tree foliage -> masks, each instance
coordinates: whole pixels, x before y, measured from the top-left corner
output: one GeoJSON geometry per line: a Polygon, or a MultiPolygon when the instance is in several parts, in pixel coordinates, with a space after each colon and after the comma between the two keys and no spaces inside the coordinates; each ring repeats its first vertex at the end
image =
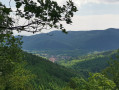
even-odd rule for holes
{"type": "MultiPolygon", "coordinates": [[[[73,72],[66,73],[67,69],[63,68],[65,67],[60,67],[60,69],[54,68],[59,66],[55,63],[55,67],[49,65],[46,62],[44,63],[45,67],[43,66],[45,68],[45,72],[44,76],[49,76],[45,79],[41,81],[40,80],[40,76],[38,72],[33,72],[38,76],[36,81],[35,76],[35,75],[31,73],[31,71],[27,69],[26,65],[27,65],[25,60],[23,60],[23,53],[21,49],[22,41],[21,43],[21,38],[17,37],[17,39],[13,34],[13,30],[16,30],[20,32],[22,31],[33,32],[33,33],[38,32],[44,29],[52,28],[56,28],[60,29],[64,32],[67,32],[61,23],[64,20],[67,24],[71,24],[72,22],[71,18],[72,18],[77,9],[72,0],[67,1],[65,5],[60,6],[57,2],[50,0],[37,0],[37,3],[33,0],[14,0],[16,4],[16,8],[15,15],[20,17],[19,18],[27,21],[27,23],[23,25],[15,25],[16,23],[15,19],[10,17],[11,13],[13,13],[14,12],[12,7],[9,8],[4,5],[0,2],[0,90],[26,90],[26,89],[30,90],[34,90],[35,88],[34,84],[41,82],[43,83],[39,85],[38,86],[39,89],[47,89],[55,90],[59,89],[58,84],[60,83],[62,87],[64,83],[66,84],[70,77],[74,76],[75,75],[71,73],[73,72]],[[47,82],[45,80],[49,81],[47,86],[42,85],[47,82]],[[50,72],[48,68],[52,69],[51,70],[50,72]]],[[[114,79],[118,77],[117,73],[116,74],[110,73],[115,76],[114,77],[112,80],[109,79],[105,77],[101,74],[97,73],[95,74],[91,74],[87,81],[84,79],[74,78],[69,82],[69,86],[65,87],[64,89],[78,90],[82,89],[87,90],[106,90],[104,89],[110,90],[115,88],[115,82],[118,86],[118,82],[114,79]]],[[[40,61],[35,62],[31,60],[31,64],[35,64],[40,61]]],[[[116,68],[114,67],[110,69],[110,71],[114,69],[115,70],[116,68]]],[[[41,70],[42,72],[42,69],[38,69],[41,70]]]]}
{"type": "MultiPolygon", "coordinates": [[[[64,21],[68,24],[71,24],[72,22],[71,18],[73,17],[75,11],[76,13],[77,9],[77,8],[72,1],[72,0],[67,1],[66,4],[67,5],[61,5],[63,6],[58,5],[58,3],[54,1],[50,0],[37,0],[36,2],[33,0],[14,0],[16,4],[16,7],[15,16],[19,16],[20,19],[23,19],[24,23],[27,21],[27,23],[23,25],[13,26],[6,26],[0,25],[0,28],[8,29],[12,30],[23,31],[34,32],[32,33],[38,32],[44,29],[55,28],[60,29],[64,32],[66,32],[66,31],[62,24],[60,23],[63,21],[64,21]]],[[[12,7],[8,8],[4,8],[5,10],[5,12],[9,13],[9,12],[13,13],[14,12],[12,7]]],[[[12,22],[14,23],[17,21],[12,22]]]]}
{"type": "Polygon", "coordinates": [[[24,56],[24,61],[25,59],[27,63],[28,61],[28,64],[26,68],[29,70],[31,70],[32,73],[36,75],[35,81],[36,83],[35,87],[45,90],[49,89],[52,90],[62,90],[63,87],[66,86],[67,82],[69,81],[71,77],[77,77],[75,76],[79,77],[78,76],[75,71],[71,70],[73,69],[68,69],[64,67],[57,64],[53,63],[49,61],[45,58],[40,57],[35,55],[33,55],[29,53],[24,52],[25,58],[24,56]]]}
{"type": "Polygon", "coordinates": [[[102,72],[105,76],[106,77],[112,80],[113,80],[116,85],[117,86],[115,87],[119,89],[119,61],[111,61],[110,66],[103,70],[103,72],[102,72]]]}
{"type": "Polygon", "coordinates": [[[57,2],[50,0],[37,0],[37,2],[36,2],[33,0],[14,0],[14,1],[16,4],[16,11],[13,11],[13,9],[11,5],[10,6],[11,1],[11,0],[8,1],[10,7],[3,5],[0,1],[0,89],[3,90],[9,90],[28,89],[30,90],[31,86],[31,80],[33,79],[32,76],[33,76],[30,72],[30,71],[25,69],[25,66],[22,65],[24,61],[23,58],[23,56],[21,48],[22,42],[21,43],[21,38],[13,36],[13,30],[22,31],[26,31],[35,33],[43,29],[48,29],[48,27],[53,28],[59,28],[64,32],[66,32],[64,27],[63,26],[60,22],[61,21],[66,21],[67,24],[72,24],[71,17],[73,17],[73,13],[77,11],[77,9],[74,5],[74,4],[71,0],[67,1],[67,4],[62,6],[59,6],[57,2]],[[18,24],[15,18],[16,16],[19,17],[19,20],[27,21],[27,23],[22,25],[16,25],[14,24],[18,24]],[[13,17],[10,16],[13,15],[13,17]],[[15,16],[14,14],[15,12],[15,16]]]}
{"type": "MultiPolygon", "coordinates": [[[[103,77],[105,76],[99,73],[94,73],[96,74],[90,74],[90,78],[89,76],[88,80],[86,80],[82,78],[77,78],[77,77],[70,79],[72,80],[68,83],[70,84],[67,86],[71,88],[68,90],[72,89],[70,90],[113,90],[115,87],[116,86],[114,82],[105,77],[103,77]]],[[[65,88],[63,89],[65,90],[65,88]]]]}

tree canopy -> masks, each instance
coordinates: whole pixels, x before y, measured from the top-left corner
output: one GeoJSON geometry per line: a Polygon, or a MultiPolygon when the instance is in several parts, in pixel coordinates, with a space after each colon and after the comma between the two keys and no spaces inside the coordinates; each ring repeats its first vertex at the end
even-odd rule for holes
{"type": "Polygon", "coordinates": [[[1,17],[0,15],[1,21],[4,17],[4,22],[5,20],[7,25],[10,22],[8,21],[12,21],[12,22],[9,26],[1,24],[0,27],[0,28],[5,29],[21,31],[33,32],[32,33],[38,32],[44,29],[55,28],[60,29],[64,32],[66,32],[66,31],[61,22],[64,21],[68,24],[71,24],[72,22],[71,18],[73,17],[75,11],[76,13],[77,9],[77,8],[72,1],[72,0],[67,1],[65,5],[59,5],[56,1],[50,0],[36,0],[38,1],[32,0],[14,0],[16,5],[15,10],[16,11],[12,10],[15,8],[10,5],[11,1],[12,0],[9,0],[8,3],[9,3],[9,7],[5,6],[0,3],[0,5],[1,17]],[[16,22],[14,17],[17,17],[15,16],[19,17],[19,21],[21,18],[24,24],[20,25],[16,25],[14,24],[19,22],[16,22]],[[12,14],[12,13],[16,14],[12,18],[9,16],[8,15],[12,14]]]}
{"type": "MultiPolygon", "coordinates": [[[[36,0],[38,1],[30,0],[14,0],[15,4],[16,4],[14,12],[13,7],[10,6],[11,0],[8,1],[9,7],[4,5],[0,2],[0,90],[35,90],[36,85],[35,78],[39,79],[38,82],[40,79],[35,76],[37,75],[32,74],[31,71],[26,68],[28,62],[24,60],[24,54],[21,48],[22,43],[21,38],[13,36],[13,30],[16,30],[20,32],[23,31],[31,32],[33,33],[38,32],[44,29],[52,28],[56,28],[60,29],[64,32],[67,32],[61,23],[64,20],[67,24],[71,24],[72,22],[71,18],[72,18],[77,9],[72,0],[67,1],[65,5],[60,6],[57,2],[50,0],[36,0]],[[17,22],[22,19],[23,21],[23,25],[19,25],[17,22]],[[20,17],[19,18],[18,21],[16,21],[15,17],[20,17]],[[12,14],[14,17],[11,17],[12,14]]],[[[80,78],[72,78],[68,85],[69,86],[64,87],[64,90],[80,90],[78,89],[85,90],[91,90],[95,89],[100,90],[111,90],[119,87],[117,86],[119,82],[118,82],[117,78],[119,77],[119,73],[115,70],[118,70],[119,63],[117,64],[115,63],[105,70],[106,72],[105,76],[99,73],[93,74],[91,74],[88,80],[87,80],[80,78]],[[113,76],[115,78],[108,79],[109,76],[113,76]]],[[[74,74],[68,75],[70,74],[64,74],[67,69],[65,70],[64,67],[60,67],[62,71],[58,70],[57,68],[56,69],[58,73],[60,72],[60,75],[58,74],[54,71],[54,73],[52,70],[56,70],[54,68],[57,67],[57,64],[55,64],[55,67],[53,67],[49,65],[49,67],[47,63],[43,62],[44,64],[45,65],[49,68],[52,68],[51,70],[53,73],[51,75],[53,79],[55,75],[56,76],[59,77],[63,80],[66,79],[65,81],[66,81],[74,74]],[[65,79],[62,74],[62,72],[66,77],[65,79]]],[[[56,83],[56,80],[60,82],[61,83],[60,79],[55,78],[52,82],[47,85],[51,87],[51,90],[59,90],[59,88],[55,86],[59,85],[58,84],[57,82],[54,86],[53,84],[55,80],[56,83]]],[[[35,56],[36,60],[35,62],[31,60],[31,61],[31,65],[35,64],[35,63],[39,62],[39,58],[38,60],[35,56]]],[[[40,89],[44,89],[44,87],[41,83],[38,88],[40,89]]],[[[45,74],[49,74],[48,75],[52,72],[48,71],[46,67],[45,73],[47,71],[48,73],[45,74]]],[[[30,59],[35,58],[31,54],[29,57],[32,56],[32,58],[30,59]]],[[[38,72],[35,73],[39,74],[38,72]]]]}
{"type": "Polygon", "coordinates": [[[72,18],[75,11],[76,13],[77,9],[75,5],[74,7],[74,3],[71,0],[67,1],[67,4],[62,6],[59,6],[57,2],[50,0],[37,0],[36,2],[33,0],[14,0],[16,6],[14,7],[9,4],[11,4],[11,0],[8,0],[9,6],[5,5],[3,5],[0,1],[0,90],[12,90],[23,89],[27,89],[31,88],[31,90],[32,90],[33,87],[31,83],[34,80],[35,76],[36,75],[31,74],[30,71],[25,69],[25,68],[27,64],[23,64],[26,63],[24,59],[23,61],[23,57],[24,57],[21,45],[22,45],[21,38],[13,36],[13,30],[17,30],[19,32],[24,31],[31,32],[33,33],[38,32],[44,29],[52,28],[56,28],[60,29],[64,32],[66,32],[65,28],[63,26],[60,22],[62,21],[66,21],[67,24],[71,24],[72,23],[71,16],[72,18]],[[21,19],[23,24],[19,24],[19,22],[21,19]],[[18,17],[17,19],[16,21],[16,17],[18,17]],[[15,7],[15,11],[14,9],[15,7]]]}

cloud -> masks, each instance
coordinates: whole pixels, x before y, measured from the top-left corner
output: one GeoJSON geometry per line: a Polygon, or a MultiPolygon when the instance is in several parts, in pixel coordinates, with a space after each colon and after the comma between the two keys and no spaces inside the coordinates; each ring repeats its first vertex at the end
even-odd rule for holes
{"type": "Polygon", "coordinates": [[[73,20],[73,21],[72,25],[65,25],[64,23],[64,27],[65,26],[67,30],[80,31],[81,31],[84,30],[82,31],[89,30],[101,30],[109,28],[119,28],[119,24],[118,26],[119,20],[119,15],[93,15],[85,16],[75,15],[72,20],[73,20]]]}
{"type": "MultiPolygon", "coordinates": [[[[108,4],[114,4],[118,3],[119,5],[119,0],[71,0],[78,6],[80,6],[85,4],[92,3],[101,4],[99,3],[108,4]]],[[[55,0],[53,1],[57,1],[60,5],[65,4],[66,1],[69,1],[67,0],[55,0]]]]}
{"type": "Polygon", "coordinates": [[[79,0],[79,2],[82,1],[80,2],[89,3],[107,3],[105,4],[109,3],[111,4],[115,3],[119,3],[119,0],[79,0]]]}
{"type": "MultiPolygon", "coordinates": [[[[110,15],[106,14],[108,15],[93,15],[85,16],[75,15],[72,20],[73,20],[73,21],[72,25],[68,25],[64,23],[63,22],[64,27],[68,30],[66,31],[82,31],[97,30],[103,30],[109,28],[119,28],[119,24],[118,26],[119,22],[119,15],[110,15]]],[[[25,32],[19,33],[16,31],[14,31],[14,35],[20,35],[18,34],[23,35],[34,35],[31,33],[25,32]]],[[[43,30],[39,33],[45,33],[49,32],[53,30],[55,30],[57,29],[54,29],[50,30],[43,30]]]]}
{"type": "Polygon", "coordinates": [[[97,0],[99,1],[111,3],[114,2],[114,3],[119,2],[119,0],[97,0]]]}

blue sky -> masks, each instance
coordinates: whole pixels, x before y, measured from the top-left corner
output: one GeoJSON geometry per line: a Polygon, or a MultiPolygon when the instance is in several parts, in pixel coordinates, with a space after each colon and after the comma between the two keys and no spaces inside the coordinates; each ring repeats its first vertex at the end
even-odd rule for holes
{"type": "MultiPolygon", "coordinates": [[[[109,28],[119,28],[119,0],[73,0],[75,4],[78,8],[79,11],[76,13],[75,14],[75,15],[72,20],[73,20],[73,21],[72,25],[66,25],[64,22],[64,26],[65,26],[67,30],[77,31],[92,30],[101,30],[109,28]]],[[[67,0],[54,0],[57,1],[60,5],[65,4],[65,1],[67,0]]],[[[2,2],[8,6],[9,4],[8,2],[9,0],[2,0],[2,2]]],[[[23,32],[22,34],[29,35],[31,34],[27,33],[23,32]]],[[[14,6],[13,2],[11,4],[11,6],[14,6]]],[[[11,0],[12,2],[14,0],[11,0]]],[[[33,0],[35,1],[37,0],[33,0]]]]}

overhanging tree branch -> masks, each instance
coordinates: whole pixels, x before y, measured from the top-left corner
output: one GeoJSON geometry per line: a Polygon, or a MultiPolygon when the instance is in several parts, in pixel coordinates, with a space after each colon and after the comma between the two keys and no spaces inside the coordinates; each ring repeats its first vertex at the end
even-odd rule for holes
{"type": "MultiPolygon", "coordinates": [[[[26,19],[24,20],[30,21],[30,23],[23,25],[20,24],[15,26],[14,25],[16,22],[13,16],[13,18],[7,16],[13,20],[12,24],[8,26],[9,25],[6,25],[0,24],[0,28],[3,29],[16,30],[20,32],[23,31],[31,32],[33,33],[41,31],[43,29],[47,29],[47,27],[51,28],[55,28],[60,29],[64,32],[66,32],[66,31],[62,24],[60,24],[61,21],[65,21],[67,24],[71,24],[72,22],[71,18],[73,17],[74,12],[78,11],[77,10],[77,8],[72,1],[72,0],[67,1],[66,5],[59,6],[57,2],[50,0],[37,0],[37,3],[32,0],[14,0],[16,4],[16,11],[15,16],[17,16],[21,19],[26,19]],[[22,11],[21,9],[22,7],[22,11]]],[[[11,5],[10,8],[6,8],[5,6],[1,9],[4,9],[4,12],[8,14],[13,13],[11,5]]],[[[9,4],[11,0],[8,2],[9,4]]],[[[8,20],[7,18],[6,20],[8,20]]]]}

